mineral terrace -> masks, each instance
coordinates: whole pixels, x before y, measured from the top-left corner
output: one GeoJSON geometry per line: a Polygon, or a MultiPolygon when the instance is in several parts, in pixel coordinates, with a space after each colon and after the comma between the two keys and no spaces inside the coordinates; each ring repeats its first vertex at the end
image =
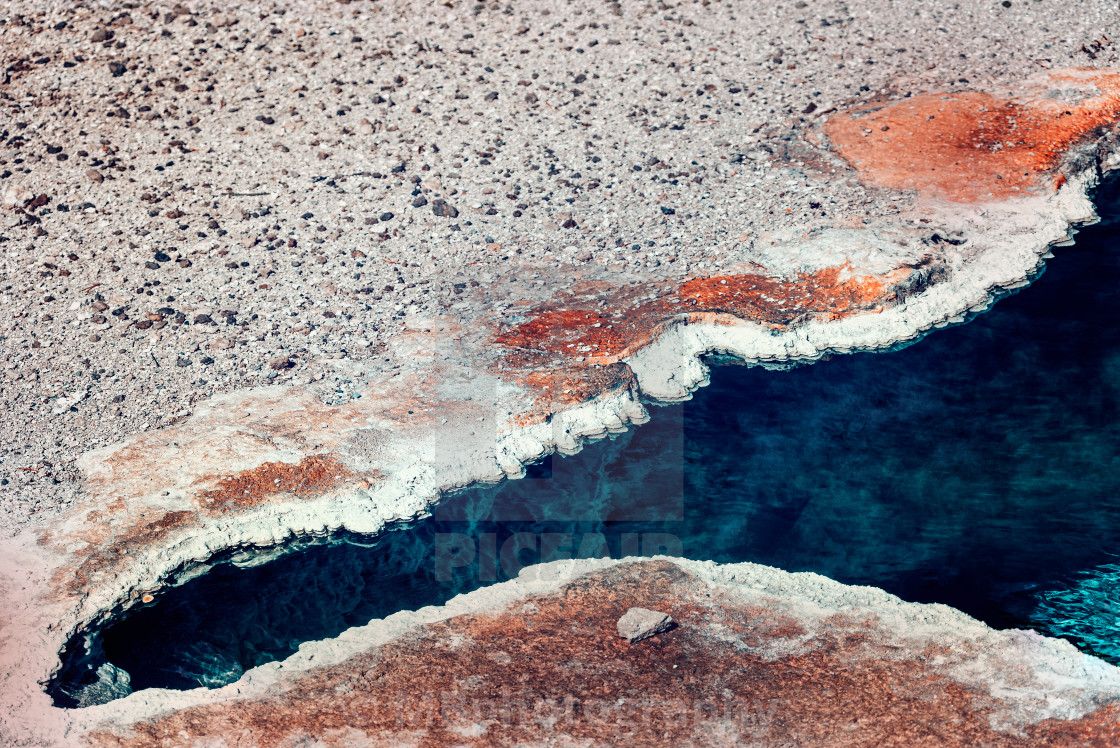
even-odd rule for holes
{"type": "Polygon", "coordinates": [[[649,418],[642,399],[681,400],[707,381],[700,355],[720,351],[763,365],[887,347],[986,308],[1001,290],[1024,284],[1049,252],[1095,215],[1088,194],[1104,173],[1119,166],[1120,12],[1114,0],[654,2],[496,2],[72,3],[44,0],[0,7],[0,282],[3,409],[0,419],[0,743],[6,745],[553,744],[1032,745],[1118,745],[1120,669],[1029,632],[996,632],[945,607],[909,605],[881,592],[749,565],[724,567],[674,560],[562,563],[433,608],[375,621],[213,691],[139,692],[101,706],[59,710],[42,691],[72,633],[160,588],[173,573],[225,549],[342,527],[366,533],[425,511],[446,488],[521,476],[526,461],[649,418]],[[678,627],[631,645],[616,635],[616,620],[632,606],[669,613],[678,627]]]}

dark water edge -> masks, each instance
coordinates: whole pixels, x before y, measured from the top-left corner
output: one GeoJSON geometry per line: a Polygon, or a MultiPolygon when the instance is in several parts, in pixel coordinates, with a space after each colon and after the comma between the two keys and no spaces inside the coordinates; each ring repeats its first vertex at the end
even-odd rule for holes
{"type": "Polygon", "coordinates": [[[711,385],[687,403],[655,408],[651,423],[586,448],[578,456],[549,458],[522,480],[466,491],[441,501],[431,517],[371,538],[345,533],[297,543],[296,550],[270,562],[245,568],[246,554],[234,551],[214,560],[210,571],[74,640],[63,656],[64,668],[49,689],[59,705],[68,706],[106,661],[129,673],[132,689],[213,687],[235,680],[244,669],[293,654],[300,642],[327,638],[393,612],[443,603],[455,595],[515,575],[520,565],[553,558],[666,553],[725,563],[751,561],[794,571],[815,571],[842,582],[877,586],[912,602],[945,602],[997,628],[1029,628],[1068,639],[1083,650],[1120,664],[1120,324],[1120,181],[1112,180],[1096,196],[1104,222],[1082,231],[1075,246],[1062,248],[1027,292],[1010,296],[967,324],[935,332],[916,345],[878,355],[842,356],[781,372],[737,365],[713,368],[711,385]]]}

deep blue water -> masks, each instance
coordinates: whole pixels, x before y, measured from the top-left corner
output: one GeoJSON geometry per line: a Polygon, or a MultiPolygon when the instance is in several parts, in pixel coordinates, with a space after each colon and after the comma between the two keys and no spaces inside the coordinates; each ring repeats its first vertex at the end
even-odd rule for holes
{"type": "Polygon", "coordinates": [[[307,543],[280,559],[245,569],[219,558],[212,570],[92,633],[75,638],[52,692],[61,705],[104,659],[129,672],[133,689],[223,684],[246,668],[291,654],[301,641],[324,638],[398,610],[439,604],[456,594],[517,573],[518,564],[559,557],[667,552],[723,562],[753,561],[793,571],[811,570],[847,583],[876,585],[911,601],[948,603],[999,628],[1030,628],[1066,637],[1082,648],[1120,664],[1120,369],[1120,183],[1114,182],[1097,195],[1102,213],[1113,219],[1082,231],[1076,246],[1055,249],[1056,257],[1027,291],[1006,298],[968,324],[935,332],[917,344],[887,353],[844,356],[779,373],[736,365],[713,368],[711,385],[686,404],[653,408],[653,422],[567,458],[555,457],[533,468],[530,478],[467,491],[444,500],[430,518],[375,538],[346,535],[307,543]]]}

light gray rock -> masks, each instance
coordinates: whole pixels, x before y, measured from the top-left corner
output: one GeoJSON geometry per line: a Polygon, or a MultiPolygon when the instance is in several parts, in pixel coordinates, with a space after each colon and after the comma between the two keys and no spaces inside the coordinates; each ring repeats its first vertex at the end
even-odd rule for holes
{"type": "Polygon", "coordinates": [[[97,680],[68,694],[77,702],[78,707],[86,707],[91,705],[104,703],[127,696],[132,690],[130,684],[130,678],[129,673],[107,662],[98,667],[96,672],[97,680]]]}
{"type": "Polygon", "coordinates": [[[620,636],[627,639],[632,643],[639,641],[667,630],[673,625],[673,620],[668,614],[639,607],[632,607],[618,620],[617,629],[620,636]]]}

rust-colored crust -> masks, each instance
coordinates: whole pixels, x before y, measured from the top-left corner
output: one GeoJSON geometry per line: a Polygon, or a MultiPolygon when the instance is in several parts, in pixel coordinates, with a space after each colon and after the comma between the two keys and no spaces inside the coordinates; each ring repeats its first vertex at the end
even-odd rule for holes
{"type": "Polygon", "coordinates": [[[606,304],[591,304],[576,297],[532,310],[532,318],[495,337],[497,342],[511,350],[505,361],[517,368],[542,367],[581,359],[587,364],[610,364],[628,356],[649,343],[666,321],[704,315],[720,314],[782,328],[813,318],[839,318],[882,307],[897,299],[896,286],[909,277],[915,268],[905,267],[883,276],[857,276],[846,266],[799,274],[791,280],[750,273],[691,279],[674,288],[658,290],[656,298],[634,301],[618,293],[619,298],[605,297],[606,304]]]}
{"type": "Polygon", "coordinates": [[[202,479],[190,498],[193,508],[162,512],[159,519],[148,520],[154,507],[135,506],[130,516],[128,503],[120,499],[109,504],[104,511],[92,510],[85,515],[86,523],[80,532],[72,535],[47,531],[40,536],[40,544],[62,548],[76,542],[86,546],[74,553],[74,566],[65,566],[54,572],[52,588],[60,594],[79,595],[97,582],[99,577],[120,572],[140,553],[164,542],[174,533],[201,527],[207,517],[247,511],[273,501],[293,496],[299,500],[308,500],[348,486],[369,488],[382,477],[375,470],[358,475],[332,453],[308,456],[297,463],[267,462],[254,468],[218,479],[202,479]]]}
{"type": "Polygon", "coordinates": [[[222,513],[232,511],[243,511],[257,506],[276,496],[290,494],[302,499],[310,499],[337,488],[357,476],[333,455],[320,454],[306,457],[298,463],[266,462],[256,467],[219,480],[217,488],[202,492],[198,498],[199,507],[207,513],[222,513]]]}
{"type": "Polygon", "coordinates": [[[984,92],[932,93],[919,95],[872,110],[835,113],[823,127],[834,150],[863,174],[865,181],[894,190],[916,190],[921,196],[968,202],[1006,199],[1032,193],[1050,193],[1062,185],[1065,177],[1052,173],[1068,150],[1100,128],[1120,121],[1120,73],[1076,69],[1053,72],[1027,83],[1014,98],[1000,98],[984,92]]]}
{"type": "Polygon", "coordinates": [[[516,422],[519,427],[546,421],[555,413],[561,409],[585,402],[601,395],[631,388],[636,386],[636,378],[628,365],[621,363],[611,363],[601,366],[570,367],[547,371],[530,372],[525,379],[526,385],[534,392],[538,393],[530,410],[520,415],[516,422]]]}
{"type": "Polygon", "coordinates": [[[1024,727],[1022,732],[998,732],[990,725],[1002,706],[998,700],[949,680],[933,668],[929,654],[899,651],[873,620],[835,617],[811,632],[775,604],[749,605],[724,597],[672,563],[648,562],[622,565],[572,581],[555,594],[527,599],[498,614],[464,616],[427,627],[332,667],[312,671],[261,698],[193,707],[125,728],[104,728],[85,736],[91,745],[128,747],[230,743],[259,746],[310,743],[327,746],[365,745],[472,746],[561,744],[710,745],[919,746],[1115,746],[1120,744],[1120,710],[1113,704],[1075,721],[1048,720],[1024,727]],[[635,645],[619,638],[614,628],[618,618],[632,605],[671,613],[680,627],[635,645]]]}
{"type": "MultiPolygon", "coordinates": [[[[91,550],[80,553],[82,559],[76,568],[66,567],[56,570],[52,579],[54,589],[70,595],[78,595],[87,590],[95,583],[95,576],[111,573],[129,562],[133,555],[158,544],[173,532],[199,525],[199,514],[193,511],[169,511],[152,521],[138,520],[125,526],[116,525],[112,540],[106,543],[92,543],[91,550]]],[[[50,535],[44,535],[41,542],[50,543],[50,535]]]]}

